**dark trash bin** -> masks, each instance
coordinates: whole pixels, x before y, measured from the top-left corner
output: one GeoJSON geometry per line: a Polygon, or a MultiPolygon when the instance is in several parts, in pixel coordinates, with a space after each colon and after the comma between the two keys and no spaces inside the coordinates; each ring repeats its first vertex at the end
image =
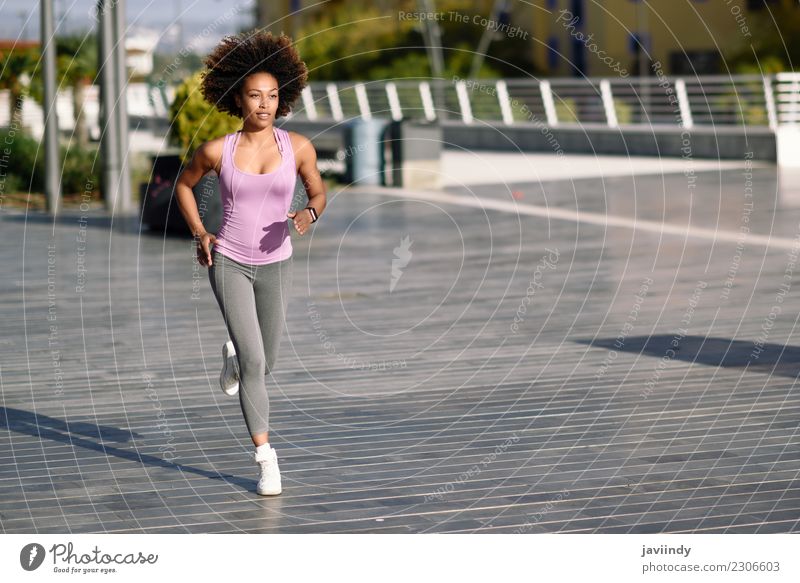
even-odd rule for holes
{"type": "Polygon", "coordinates": [[[383,151],[384,147],[383,142],[385,130],[390,121],[385,119],[372,119],[366,120],[359,117],[346,122],[344,133],[344,157],[346,165],[345,176],[346,183],[365,185],[379,185],[383,183],[382,175],[384,168],[383,151]]]}
{"type": "MultiPolygon", "coordinates": [[[[175,191],[175,184],[183,167],[179,154],[161,154],[153,156],[151,181],[141,187],[141,221],[152,230],[164,231],[177,234],[192,235],[180,210],[175,191]]],[[[200,216],[206,230],[215,234],[220,227],[222,212],[218,178],[214,171],[205,175],[193,189],[200,216]]]]}
{"type": "Polygon", "coordinates": [[[440,188],[442,183],[441,155],[443,138],[441,125],[437,122],[429,122],[421,120],[404,119],[390,122],[384,142],[389,153],[385,160],[384,185],[407,188],[440,188]]]}

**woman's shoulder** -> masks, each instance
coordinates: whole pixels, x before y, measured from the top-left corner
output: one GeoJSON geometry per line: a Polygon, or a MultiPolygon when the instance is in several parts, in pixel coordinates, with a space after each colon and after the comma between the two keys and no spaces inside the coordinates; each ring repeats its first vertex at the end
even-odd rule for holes
{"type": "Polygon", "coordinates": [[[293,144],[302,145],[306,143],[311,144],[310,140],[304,135],[294,131],[286,131],[286,132],[292,141],[293,144]]]}
{"type": "Polygon", "coordinates": [[[301,157],[309,154],[309,153],[314,151],[313,145],[310,139],[300,133],[293,131],[287,131],[291,141],[294,153],[296,157],[301,157]]]}
{"type": "Polygon", "coordinates": [[[227,134],[204,142],[201,146],[205,153],[210,154],[221,154],[224,147],[225,142],[229,134],[227,134]]]}
{"type": "Polygon", "coordinates": [[[202,144],[200,147],[205,157],[212,162],[214,170],[219,174],[221,167],[224,149],[224,145],[228,135],[231,134],[227,134],[208,141],[202,144]]]}

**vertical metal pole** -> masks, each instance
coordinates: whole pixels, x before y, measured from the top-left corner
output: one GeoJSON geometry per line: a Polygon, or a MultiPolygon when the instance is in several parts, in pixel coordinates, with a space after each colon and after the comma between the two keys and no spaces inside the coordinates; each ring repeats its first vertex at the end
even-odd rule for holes
{"type": "Polygon", "coordinates": [[[650,59],[649,52],[653,50],[653,43],[646,42],[650,40],[648,12],[649,5],[645,6],[646,2],[636,2],[637,26],[639,33],[638,55],[639,53],[638,74],[640,83],[639,92],[639,97],[642,107],[642,114],[641,123],[650,123],[651,95],[649,83],[650,67],[649,63],[650,59]]]}
{"type": "Polygon", "coordinates": [[[114,62],[111,3],[114,0],[98,0],[97,6],[99,47],[98,56],[98,69],[101,78],[100,93],[101,98],[100,105],[101,140],[102,158],[102,189],[107,209],[112,210],[117,207],[119,170],[118,150],[117,145],[118,141],[117,122],[115,112],[116,104],[115,77],[116,67],[114,62]]]}
{"type": "MultiPolygon", "coordinates": [[[[471,79],[477,79],[486,54],[495,34],[491,27],[486,26],[474,54],[468,78],[471,79]]],[[[490,18],[496,22],[499,21],[501,12],[506,10],[507,0],[496,0],[490,14],[490,18]]]]}
{"type": "Polygon", "coordinates": [[[125,34],[126,24],[126,0],[117,0],[113,3],[114,39],[114,50],[117,72],[115,77],[118,102],[116,110],[118,137],[117,143],[120,166],[119,186],[120,194],[117,212],[125,214],[132,214],[135,210],[133,202],[130,176],[129,141],[128,133],[129,125],[126,94],[128,82],[126,63],[125,34]]]}
{"type": "Polygon", "coordinates": [[[53,0],[43,0],[41,7],[41,43],[43,54],[44,68],[43,72],[44,80],[44,114],[45,182],[47,208],[48,214],[55,215],[60,211],[61,205],[60,163],[59,156],[56,80],[56,67],[55,42],[53,18],[53,0]]]}
{"type": "MultiPolygon", "coordinates": [[[[447,119],[448,115],[444,87],[442,86],[444,71],[444,61],[442,47],[440,30],[437,22],[426,18],[422,24],[423,34],[426,40],[432,73],[433,77],[432,81],[435,100],[441,109],[437,112],[440,119],[447,119]]],[[[434,13],[435,9],[433,0],[417,0],[422,7],[421,12],[428,13],[434,13]]]]}

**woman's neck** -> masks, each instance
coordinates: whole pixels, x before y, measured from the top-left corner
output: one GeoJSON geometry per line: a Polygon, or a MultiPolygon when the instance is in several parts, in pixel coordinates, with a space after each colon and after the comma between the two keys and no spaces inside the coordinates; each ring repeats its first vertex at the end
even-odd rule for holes
{"type": "Polygon", "coordinates": [[[274,135],[274,124],[269,124],[268,126],[255,128],[244,126],[241,132],[241,140],[248,144],[259,145],[267,144],[275,142],[274,135]]]}

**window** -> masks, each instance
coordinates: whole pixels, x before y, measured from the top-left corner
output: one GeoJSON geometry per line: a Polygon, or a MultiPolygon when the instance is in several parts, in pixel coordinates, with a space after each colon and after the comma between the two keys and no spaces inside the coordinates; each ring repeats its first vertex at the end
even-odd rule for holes
{"type": "Polygon", "coordinates": [[[641,49],[649,53],[651,49],[649,35],[640,33],[631,33],[629,36],[629,44],[628,49],[630,54],[636,55],[641,49]]]}
{"type": "Polygon", "coordinates": [[[780,0],[747,0],[747,9],[750,11],[759,11],[763,9],[767,4],[774,5],[778,4],[780,0]]]}
{"type": "Polygon", "coordinates": [[[548,51],[547,52],[547,66],[550,71],[554,71],[558,69],[560,60],[560,57],[558,53],[559,47],[559,41],[557,37],[551,36],[547,42],[548,51]]]}

